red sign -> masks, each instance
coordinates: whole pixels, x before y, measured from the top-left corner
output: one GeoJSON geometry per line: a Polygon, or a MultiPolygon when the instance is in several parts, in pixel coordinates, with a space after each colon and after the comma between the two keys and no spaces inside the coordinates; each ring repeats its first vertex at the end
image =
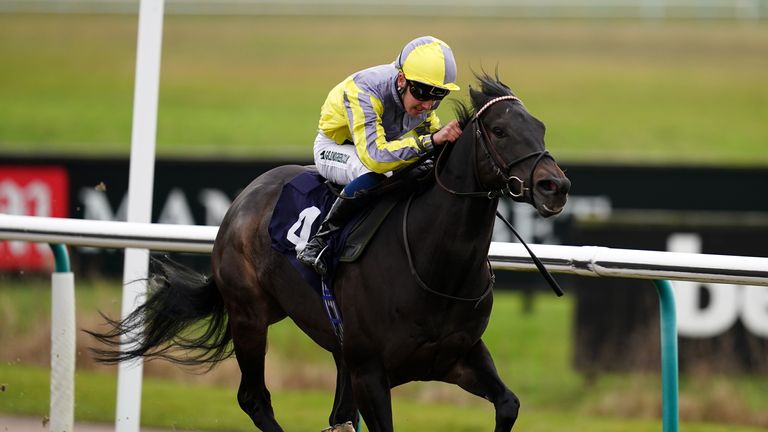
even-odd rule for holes
{"type": "MultiPolygon", "coordinates": [[[[69,191],[68,171],[60,167],[16,166],[0,166],[0,213],[35,216],[54,217],[68,217],[69,191]]],[[[0,270],[40,270],[51,266],[52,256],[49,246],[45,244],[31,243],[20,241],[0,241],[0,270]]]]}

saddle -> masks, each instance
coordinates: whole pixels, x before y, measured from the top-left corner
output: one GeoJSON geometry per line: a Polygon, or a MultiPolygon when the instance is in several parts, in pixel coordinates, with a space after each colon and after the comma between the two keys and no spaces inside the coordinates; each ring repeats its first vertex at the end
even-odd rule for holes
{"type": "MultiPolygon", "coordinates": [[[[338,193],[338,187],[330,184],[315,171],[305,171],[286,183],[275,206],[269,228],[273,249],[284,254],[308,283],[320,292],[321,282],[316,273],[296,260],[296,255],[316,231],[330,208],[338,193]]],[[[388,215],[404,195],[403,191],[410,190],[405,184],[382,195],[376,195],[375,200],[348,223],[340,233],[329,241],[329,260],[328,279],[332,281],[338,262],[351,263],[360,258],[372,238],[388,215]]]]}
{"type": "Polygon", "coordinates": [[[349,263],[355,261],[362,255],[370,240],[377,231],[383,222],[395,206],[401,200],[401,195],[386,195],[381,197],[372,205],[363,211],[360,216],[354,219],[349,224],[349,233],[345,240],[337,261],[349,263]]]}

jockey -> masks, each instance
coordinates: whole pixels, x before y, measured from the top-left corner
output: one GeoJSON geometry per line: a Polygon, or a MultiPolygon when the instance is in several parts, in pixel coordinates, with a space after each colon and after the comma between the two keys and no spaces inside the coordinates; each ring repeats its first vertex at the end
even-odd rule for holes
{"type": "Polygon", "coordinates": [[[329,181],[345,186],[316,233],[297,257],[300,262],[312,267],[323,277],[327,268],[322,256],[331,235],[343,228],[346,223],[362,205],[352,198],[359,192],[373,187],[389,174],[414,162],[434,147],[458,139],[462,131],[455,119],[442,128],[435,111],[444,97],[451,91],[460,90],[456,84],[457,68],[451,48],[441,40],[430,36],[418,37],[406,44],[393,63],[372,67],[352,74],[332,89],[322,107],[318,133],[314,143],[314,161],[319,173],[329,181]]]}

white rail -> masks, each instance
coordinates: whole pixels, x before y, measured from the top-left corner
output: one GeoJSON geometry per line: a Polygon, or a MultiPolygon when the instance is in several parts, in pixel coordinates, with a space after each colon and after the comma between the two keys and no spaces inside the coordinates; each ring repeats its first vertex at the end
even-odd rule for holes
{"type": "Polygon", "coordinates": [[[211,226],[191,226],[164,224],[155,224],[55,218],[23,216],[0,214],[0,239],[52,243],[60,243],[75,246],[86,246],[117,249],[130,248],[139,248],[160,251],[168,251],[202,253],[210,253],[219,227],[211,226]]]}
{"type": "MultiPolygon", "coordinates": [[[[768,258],[757,257],[647,251],[588,246],[531,245],[532,249],[551,272],[586,276],[652,279],[663,279],[768,286],[768,258]]],[[[35,217],[0,214],[0,239],[17,240],[119,249],[124,248],[144,248],[152,250],[203,253],[211,252],[218,228],[211,226],[189,226],[35,217]]],[[[494,268],[523,271],[536,271],[535,266],[522,244],[493,242],[488,253],[494,268]]]]}
{"type": "MultiPolygon", "coordinates": [[[[584,276],[629,278],[659,280],[657,279],[768,286],[768,258],[759,257],[635,250],[590,246],[529,245],[550,272],[572,274],[584,276]]],[[[494,268],[500,269],[536,271],[536,267],[521,244],[492,242],[488,255],[494,268]]]]}

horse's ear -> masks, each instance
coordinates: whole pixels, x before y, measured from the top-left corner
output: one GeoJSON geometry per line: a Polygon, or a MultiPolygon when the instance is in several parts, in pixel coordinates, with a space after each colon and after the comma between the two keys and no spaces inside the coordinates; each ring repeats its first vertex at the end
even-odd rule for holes
{"type": "Polygon", "coordinates": [[[483,92],[481,91],[475,90],[470,84],[469,89],[469,94],[473,105],[476,109],[480,106],[482,101],[485,96],[483,92]]]}

